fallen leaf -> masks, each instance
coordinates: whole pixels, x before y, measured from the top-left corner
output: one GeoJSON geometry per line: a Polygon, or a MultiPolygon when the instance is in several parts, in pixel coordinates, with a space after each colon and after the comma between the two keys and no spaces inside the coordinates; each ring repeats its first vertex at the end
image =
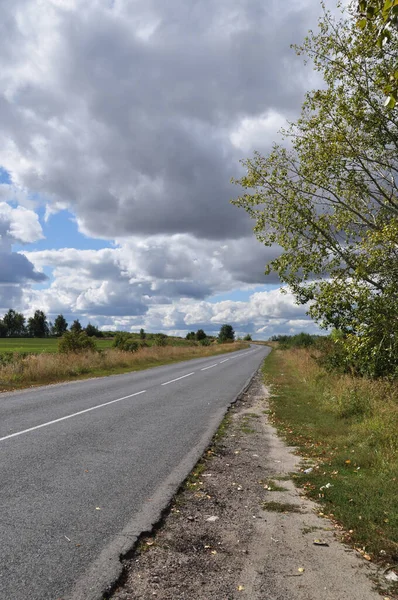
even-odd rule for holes
{"type": "Polygon", "coordinates": [[[329,545],[326,541],[319,539],[314,539],[313,544],[321,546],[329,546],[329,545]]]}
{"type": "Polygon", "coordinates": [[[302,573],[306,570],[304,568],[300,567],[299,569],[298,567],[298,572],[302,573]]]}
{"type": "Polygon", "coordinates": [[[96,507],[96,510],[100,511],[102,509],[100,507],[96,507]]]}
{"type": "Polygon", "coordinates": [[[243,591],[245,589],[244,586],[240,585],[237,587],[238,592],[239,591],[243,591]]]}

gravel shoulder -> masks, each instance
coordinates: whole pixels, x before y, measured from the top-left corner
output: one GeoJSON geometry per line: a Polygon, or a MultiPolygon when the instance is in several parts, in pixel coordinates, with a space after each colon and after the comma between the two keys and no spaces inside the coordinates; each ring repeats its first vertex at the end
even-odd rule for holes
{"type": "Polygon", "coordinates": [[[380,600],[380,595],[374,590],[371,579],[376,576],[376,570],[355,552],[341,543],[341,530],[331,519],[323,517],[315,503],[300,495],[289,475],[299,468],[297,456],[278,437],[267,419],[267,392],[258,373],[247,392],[230,410],[209,450],[174,499],[162,521],[154,531],[141,537],[134,551],[124,558],[124,573],[118,585],[108,597],[114,600],[140,600],[154,598],[165,600],[233,600],[237,599],[298,600],[339,600],[380,600]]]}

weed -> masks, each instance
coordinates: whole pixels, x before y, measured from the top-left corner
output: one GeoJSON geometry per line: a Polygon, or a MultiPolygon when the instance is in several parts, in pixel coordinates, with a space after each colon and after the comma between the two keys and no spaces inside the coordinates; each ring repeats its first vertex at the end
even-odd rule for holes
{"type": "Polygon", "coordinates": [[[286,512],[295,512],[297,513],[301,511],[299,506],[291,503],[283,503],[272,501],[264,502],[262,505],[263,510],[267,511],[283,513],[286,512]]]}
{"type": "Polygon", "coordinates": [[[246,426],[247,425],[243,425],[241,428],[242,433],[248,434],[252,434],[255,433],[255,430],[251,428],[246,426]]]}
{"type": "Polygon", "coordinates": [[[284,487],[277,484],[276,482],[271,479],[262,482],[267,490],[267,491],[276,492],[280,492],[287,491],[287,488],[284,487]]]}
{"type": "Polygon", "coordinates": [[[322,529],[324,529],[318,526],[309,526],[307,527],[303,527],[301,530],[302,534],[305,535],[311,533],[313,533],[318,530],[322,529]]]}

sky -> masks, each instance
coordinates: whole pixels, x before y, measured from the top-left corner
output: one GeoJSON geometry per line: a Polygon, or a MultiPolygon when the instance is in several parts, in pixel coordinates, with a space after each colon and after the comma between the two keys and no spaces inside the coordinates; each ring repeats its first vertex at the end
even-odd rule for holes
{"type": "Polygon", "coordinates": [[[104,329],[147,330],[179,335],[201,328],[216,334],[223,323],[231,323],[239,335],[250,333],[257,339],[266,339],[275,334],[319,331],[302,306],[297,306],[290,292],[281,295],[281,284],[276,275],[264,276],[265,263],[277,254],[277,249],[263,247],[251,231],[254,224],[243,210],[230,204],[240,191],[229,180],[242,174],[241,160],[258,150],[265,155],[279,138],[279,128],[298,117],[305,92],[314,86],[314,73],[289,46],[302,41],[309,29],[315,27],[321,11],[319,0],[292,0],[282,6],[278,0],[25,0],[0,1],[0,317],[10,306],[29,316],[37,309],[44,310],[52,321],[60,312],[70,321],[76,318],[104,329]]]}

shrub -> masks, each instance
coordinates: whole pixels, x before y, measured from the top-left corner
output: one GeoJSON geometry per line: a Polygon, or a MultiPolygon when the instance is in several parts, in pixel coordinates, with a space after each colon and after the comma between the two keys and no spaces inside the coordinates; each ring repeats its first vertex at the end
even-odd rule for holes
{"type": "Polygon", "coordinates": [[[320,336],[313,335],[303,332],[292,336],[288,335],[282,335],[272,336],[271,341],[277,341],[282,349],[295,348],[307,348],[315,345],[320,336]]]}
{"type": "Polygon", "coordinates": [[[87,351],[96,351],[97,348],[94,339],[87,336],[87,334],[83,331],[69,331],[64,334],[59,340],[58,345],[58,351],[61,353],[77,353],[87,351]]]}
{"type": "Polygon", "coordinates": [[[153,339],[153,345],[156,346],[162,347],[167,345],[167,337],[165,334],[159,333],[160,334],[156,334],[153,339]]]}
{"type": "Polygon", "coordinates": [[[113,347],[123,351],[130,352],[135,352],[139,349],[140,345],[129,333],[125,332],[119,332],[115,335],[113,343],[113,347]]]}
{"type": "Polygon", "coordinates": [[[199,341],[201,342],[199,342],[201,346],[210,346],[211,344],[211,340],[207,337],[204,338],[199,341]]]}

